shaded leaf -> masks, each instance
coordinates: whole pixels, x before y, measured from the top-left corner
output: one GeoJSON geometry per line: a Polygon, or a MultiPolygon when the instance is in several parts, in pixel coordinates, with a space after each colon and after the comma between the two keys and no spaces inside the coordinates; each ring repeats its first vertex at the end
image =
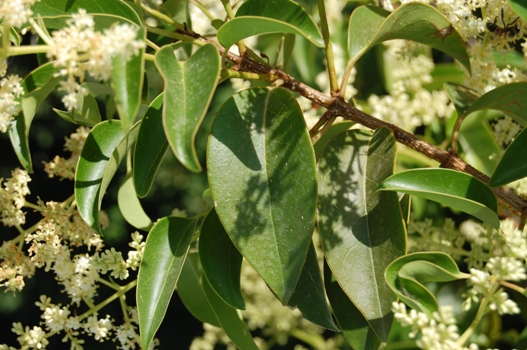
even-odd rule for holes
{"type": "Polygon", "coordinates": [[[257,350],[259,349],[254,341],[250,332],[239,310],[237,310],[224,302],[214,291],[205,278],[203,278],[202,284],[209,303],[214,312],[216,317],[225,333],[239,349],[257,350]]]}
{"type": "Polygon", "coordinates": [[[93,126],[101,121],[101,117],[99,109],[96,99],[90,95],[86,95],[82,92],[79,92],[77,96],[77,108],[71,111],[62,111],[54,108],[53,110],[62,118],[67,121],[78,125],[93,126]]]}
{"type": "Polygon", "coordinates": [[[243,297],[241,293],[240,282],[241,266],[243,258],[232,242],[222,225],[215,211],[211,210],[202,225],[199,242],[199,254],[204,273],[210,285],[225,303],[237,309],[245,309],[245,305],[243,297]]]}
{"type": "Polygon", "coordinates": [[[505,152],[489,182],[489,185],[493,187],[504,185],[527,176],[527,133],[525,128],[507,148],[505,152]]]}
{"type": "Polygon", "coordinates": [[[288,33],[301,35],[310,41],[316,46],[323,47],[324,45],[322,37],[316,25],[311,17],[300,5],[288,0],[248,0],[243,3],[238,10],[235,18],[224,24],[218,31],[218,41],[227,49],[237,42],[243,39],[256,35],[270,33],[288,33]]]}
{"type": "Polygon", "coordinates": [[[470,73],[470,63],[465,43],[457,31],[452,27],[450,22],[434,7],[419,3],[407,3],[391,13],[387,11],[374,6],[362,6],[356,9],[352,14],[349,21],[348,38],[350,61],[354,63],[367,51],[374,46],[384,41],[396,39],[405,39],[424,44],[448,54],[459,61],[470,73]]]}
{"type": "Polygon", "coordinates": [[[331,126],[322,136],[319,140],[317,140],[313,147],[314,147],[316,158],[319,159],[323,149],[332,138],[338,134],[352,128],[350,127],[356,123],[349,121],[345,121],[343,122],[337,123],[331,126]]]}
{"type": "Polygon", "coordinates": [[[152,227],[153,223],[145,212],[137,196],[133,182],[132,174],[129,173],[119,188],[117,200],[121,213],[127,222],[135,228],[147,231],[152,227]]]}
{"type": "Polygon", "coordinates": [[[227,100],[218,113],[213,124],[207,151],[208,176],[216,211],[227,232],[238,249],[284,304],[288,302],[300,276],[308,250],[314,226],[316,198],[315,160],[313,150],[301,111],[294,97],[284,89],[255,88],[243,91],[227,100]]]}
{"type": "Polygon", "coordinates": [[[186,257],[196,223],[194,219],[175,217],[164,217],[157,222],[148,234],[138,276],[136,297],[142,348],[147,349],[152,340],[164,317],[186,257]]]}
{"type": "Polygon", "coordinates": [[[59,69],[54,67],[52,63],[48,63],[37,68],[25,77],[21,84],[24,94],[18,99],[21,105],[22,111],[10,124],[8,131],[11,143],[18,158],[21,164],[29,173],[33,173],[32,163],[28,140],[29,130],[37,109],[63,78],[53,76],[59,69]]]}
{"type": "Polygon", "coordinates": [[[340,286],[337,281],[331,273],[329,266],[325,262],[324,267],[324,279],[329,301],[333,308],[333,312],[342,332],[353,349],[375,350],[379,348],[382,342],[363,315],[352,302],[340,286]]]}
{"type": "Polygon", "coordinates": [[[329,306],[327,303],[326,295],[315,249],[313,243],[311,243],[301,275],[294,292],[289,301],[288,305],[292,307],[296,307],[301,311],[304,318],[321,327],[337,332],[339,331],[333,320],[329,306]]]}
{"type": "Polygon", "coordinates": [[[351,130],[339,134],[328,143],[323,151],[318,165],[319,193],[318,209],[319,215],[318,225],[328,265],[340,286],[380,339],[386,342],[392,322],[391,304],[396,298],[383,279],[385,269],[391,261],[404,254],[406,249],[406,233],[397,193],[385,196],[376,191],[378,184],[393,173],[395,162],[395,140],[390,130],[384,127],[377,130],[373,135],[369,131],[351,130]]]}
{"type": "Polygon", "coordinates": [[[497,201],[496,197],[489,187],[479,180],[465,173],[460,172],[448,169],[415,169],[396,174],[383,181],[379,186],[379,190],[385,190],[402,192],[435,201],[445,205],[472,215],[488,223],[495,228],[499,229],[499,220],[497,214],[497,201]]]}
{"type": "Polygon", "coordinates": [[[387,282],[390,287],[402,301],[414,309],[422,311],[430,316],[434,311],[438,311],[438,304],[434,295],[422,284],[430,282],[447,282],[470,277],[471,276],[460,272],[456,263],[449,255],[441,252],[429,252],[423,253],[419,252],[406,255],[392,262],[386,270],[385,277],[387,282]]]}
{"type": "Polygon", "coordinates": [[[174,47],[169,45],[164,47],[156,53],[155,62],[165,82],[165,90],[163,104],[163,122],[166,136],[173,151],[180,162],[188,169],[195,172],[201,171],[201,166],[197,157],[194,142],[196,134],[213,96],[220,70],[220,59],[218,51],[214,45],[208,44],[198,49],[187,61],[183,62],[178,61],[174,53],[174,47]]]}
{"type": "Polygon", "coordinates": [[[196,318],[202,322],[211,324],[217,327],[221,327],[208,301],[202,286],[202,279],[203,273],[198,254],[192,252],[188,254],[177,282],[177,291],[181,300],[189,312],[196,318]]]}
{"type": "Polygon", "coordinates": [[[84,221],[93,229],[97,232],[102,235],[102,232],[99,221],[99,215],[102,199],[109,184],[119,165],[126,154],[137,138],[140,123],[136,124],[126,135],[122,129],[121,122],[114,120],[110,120],[99,123],[90,131],[80,156],[75,175],[75,196],[77,203],[79,212],[84,221]]]}
{"type": "Polygon", "coordinates": [[[158,169],[169,146],[165,134],[162,122],[162,115],[163,95],[159,94],[152,102],[146,112],[142,120],[133,156],[134,166],[133,174],[134,178],[134,183],[137,194],[141,198],[146,196],[150,190],[158,169]]]}

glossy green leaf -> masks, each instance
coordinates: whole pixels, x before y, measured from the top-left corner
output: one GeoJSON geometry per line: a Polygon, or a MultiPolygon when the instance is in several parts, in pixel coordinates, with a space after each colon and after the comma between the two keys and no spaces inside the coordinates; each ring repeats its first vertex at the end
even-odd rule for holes
{"type": "Polygon", "coordinates": [[[379,186],[379,190],[385,190],[402,192],[435,201],[445,205],[472,215],[488,223],[495,228],[499,229],[499,220],[497,214],[497,201],[496,197],[489,187],[479,180],[465,173],[460,172],[448,169],[415,169],[396,174],[383,181],[379,186]]]}
{"type": "Polygon", "coordinates": [[[395,300],[395,296],[383,279],[385,267],[392,261],[406,252],[406,233],[397,193],[386,195],[376,191],[378,184],[394,172],[395,160],[395,140],[390,130],[386,128],[380,128],[373,135],[370,131],[352,130],[338,134],[326,146],[320,158],[318,167],[319,189],[318,211],[319,215],[318,226],[329,267],[343,290],[381,340],[386,342],[392,323],[391,303],[395,300]]]}
{"type": "Polygon", "coordinates": [[[453,29],[449,21],[435,7],[419,3],[407,3],[391,13],[375,6],[361,6],[353,12],[349,22],[349,34],[348,39],[350,56],[350,60],[353,64],[367,51],[376,45],[387,40],[404,39],[424,44],[448,54],[459,61],[470,73],[470,63],[465,43],[457,31],[453,29]]]}
{"type": "Polygon", "coordinates": [[[109,95],[113,96],[114,94],[114,90],[107,84],[98,83],[94,82],[86,82],[81,85],[93,96],[96,97],[104,95],[109,95]]]}
{"type": "Polygon", "coordinates": [[[70,111],[62,111],[54,108],[53,110],[62,118],[67,121],[78,125],[93,126],[97,124],[101,121],[101,117],[99,109],[97,102],[94,97],[90,95],[86,95],[82,92],[79,92],[77,96],[77,109],[70,111]]]}
{"type": "Polygon", "coordinates": [[[203,278],[202,284],[209,303],[215,314],[217,319],[225,333],[239,349],[257,350],[259,349],[254,341],[250,332],[239,310],[237,310],[224,302],[216,293],[209,284],[207,280],[203,278]]]}
{"type": "Polygon", "coordinates": [[[186,257],[197,220],[178,217],[164,217],[157,222],[148,234],[142,260],[139,271],[137,285],[137,306],[142,348],[147,349],[152,340],[164,317],[186,257]]]}
{"type": "Polygon", "coordinates": [[[34,17],[40,16],[42,17],[78,13],[80,9],[85,9],[87,13],[110,14],[128,19],[138,25],[142,25],[141,20],[131,6],[129,6],[126,2],[118,0],[92,1],[94,0],[77,0],[73,1],[69,0],[42,0],[36,3],[31,7],[34,17]]]}
{"type": "Polygon", "coordinates": [[[25,77],[21,84],[24,93],[19,100],[22,110],[10,124],[8,131],[11,143],[18,158],[21,164],[29,173],[33,172],[28,140],[29,130],[37,109],[63,78],[53,76],[59,69],[54,67],[52,63],[48,63],[37,68],[25,77]]]}
{"type": "Polygon", "coordinates": [[[388,284],[401,300],[411,307],[431,315],[433,312],[438,310],[438,304],[434,295],[422,284],[430,282],[447,282],[467,278],[471,275],[465,274],[460,272],[456,263],[449,255],[441,252],[429,252],[423,253],[419,252],[410,254],[402,257],[392,262],[386,270],[385,277],[388,284]]]}
{"type": "MultiPolygon", "coordinates": [[[[144,75],[144,49],[140,49],[138,54],[126,59],[120,54],[112,58],[112,86],[115,92],[114,96],[116,101],[117,110],[125,131],[128,131],[131,127],[137,114],[141,100],[144,75]]],[[[140,26],[136,40],[145,40],[145,30],[140,26]]]]}
{"type": "Polygon", "coordinates": [[[288,0],[248,0],[243,3],[238,10],[235,18],[229,21],[218,30],[218,41],[227,49],[237,42],[243,39],[256,35],[270,33],[288,33],[300,35],[311,41],[315,45],[321,47],[324,45],[322,37],[316,25],[311,17],[300,5],[288,0]]]}
{"type": "Polygon", "coordinates": [[[187,256],[179,277],[177,284],[177,291],[181,300],[189,312],[196,318],[202,322],[211,324],[217,327],[221,327],[208,301],[202,286],[202,280],[203,273],[198,254],[197,252],[190,252],[187,256]]]}
{"type": "Polygon", "coordinates": [[[347,341],[353,349],[375,350],[379,348],[382,342],[363,315],[352,302],[340,286],[337,281],[331,273],[329,266],[325,262],[324,267],[324,279],[329,301],[333,308],[333,312],[339,326],[347,341]]]}
{"type": "Polygon", "coordinates": [[[458,116],[462,118],[465,117],[472,104],[477,101],[480,96],[477,92],[470,88],[464,86],[460,84],[452,83],[445,83],[444,87],[458,114],[458,116]]]}
{"type": "Polygon", "coordinates": [[[224,302],[237,309],[245,309],[245,305],[240,286],[240,282],[241,266],[243,258],[232,242],[222,225],[215,211],[211,210],[204,221],[200,232],[199,247],[199,254],[204,273],[210,285],[224,302]]]}
{"type": "MultiPolygon", "coordinates": [[[[527,126],[527,83],[510,83],[496,88],[480,96],[475,95],[474,92],[469,93],[474,96],[467,100],[467,108],[464,114],[468,115],[476,111],[481,110],[489,109],[501,111],[515,120],[515,121],[523,126],[527,126]],[[473,99],[479,97],[475,100],[473,99]]],[[[458,84],[444,84],[448,92],[454,90],[459,94],[467,94],[468,88],[458,84]]]]}
{"type": "Polygon", "coordinates": [[[129,173],[121,185],[118,192],[118,203],[121,213],[127,222],[135,228],[147,231],[152,227],[153,223],[145,212],[137,196],[134,185],[132,174],[129,173]]]}
{"type": "Polygon", "coordinates": [[[165,87],[163,113],[163,123],[168,141],[174,153],[180,162],[188,169],[195,172],[201,171],[201,166],[197,157],[194,143],[196,134],[213,96],[220,70],[220,57],[215,45],[207,44],[196,51],[189,60],[182,62],[178,61],[175,55],[173,46],[166,46],[157,52],[155,58],[156,65],[165,81],[165,87]]]}
{"type": "Polygon", "coordinates": [[[109,120],[98,124],[92,129],[83,148],[77,167],[75,181],[75,195],[79,212],[84,221],[93,229],[97,232],[102,235],[102,231],[99,222],[99,215],[102,199],[110,181],[115,173],[119,165],[126,154],[137,138],[140,123],[136,124],[126,135],[122,129],[121,122],[114,120],[109,120]]]}
{"type": "Polygon", "coordinates": [[[327,144],[330,140],[338,134],[352,128],[350,127],[356,123],[349,121],[345,121],[343,122],[337,123],[331,126],[313,146],[315,151],[316,158],[319,159],[323,149],[327,144]]]}
{"type": "Polygon", "coordinates": [[[507,148],[495,171],[490,180],[489,185],[493,187],[504,185],[527,176],[527,133],[525,128],[507,148]]]}
{"type": "Polygon", "coordinates": [[[314,153],[301,111],[294,97],[284,89],[255,88],[242,91],[227,100],[218,113],[213,124],[207,151],[207,162],[209,182],[217,213],[227,232],[237,248],[261,276],[284,305],[290,299],[301,273],[310,243],[314,225],[317,194],[314,153]]]}
{"type": "Polygon", "coordinates": [[[137,194],[141,198],[146,196],[150,190],[154,180],[155,176],[169,145],[166,138],[162,122],[162,115],[163,95],[159,94],[151,103],[142,120],[134,152],[134,171],[133,169],[134,183],[137,194]]]}
{"type": "Polygon", "coordinates": [[[516,14],[518,14],[523,21],[527,21],[527,4],[522,0],[508,0],[508,2],[509,6],[513,9],[516,14]]]}
{"type": "Polygon", "coordinates": [[[492,128],[489,123],[489,115],[488,111],[479,111],[474,113],[468,118],[464,120],[461,126],[459,136],[459,142],[463,150],[463,158],[470,164],[487,175],[493,175],[499,160],[494,156],[501,153],[502,149],[496,142],[492,128]]]}
{"type": "Polygon", "coordinates": [[[337,332],[339,331],[333,320],[324,289],[324,284],[320,270],[317,255],[313,243],[311,243],[301,275],[294,292],[287,306],[296,307],[301,311],[304,318],[321,327],[337,332]]]}

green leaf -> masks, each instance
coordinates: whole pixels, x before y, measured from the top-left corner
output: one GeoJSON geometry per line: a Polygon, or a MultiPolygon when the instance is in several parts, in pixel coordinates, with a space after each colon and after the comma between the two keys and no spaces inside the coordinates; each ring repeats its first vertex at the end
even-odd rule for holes
{"type": "Polygon", "coordinates": [[[294,97],[284,89],[253,88],[243,91],[227,100],[218,113],[213,124],[207,151],[208,178],[217,213],[227,232],[238,249],[261,276],[284,305],[290,299],[301,273],[314,229],[316,198],[316,178],[314,153],[301,111],[294,97]]]}
{"type": "Polygon", "coordinates": [[[332,274],[329,267],[326,262],[324,265],[324,275],[325,285],[329,301],[333,308],[333,312],[343,334],[352,348],[357,349],[372,350],[377,349],[381,346],[381,341],[364,316],[357,308],[342,289],[332,274]]]}
{"type": "Polygon", "coordinates": [[[328,306],[322,278],[315,249],[313,243],[311,243],[303,269],[295,290],[287,306],[296,307],[302,312],[303,317],[315,324],[330,330],[337,332],[339,331],[333,320],[329,306],[328,306]]]}
{"type": "Polygon", "coordinates": [[[456,109],[458,116],[462,118],[466,116],[468,111],[473,103],[480,97],[478,93],[474,90],[470,88],[464,86],[460,84],[452,83],[445,83],[444,86],[446,92],[453,104],[456,109]]]}
{"type": "Polygon", "coordinates": [[[479,111],[464,120],[460,128],[459,141],[463,150],[463,158],[470,164],[487,175],[493,174],[497,166],[498,162],[495,155],[501,153],[502,149],[496,142],[491,126],[489,124],[489,113],[486,111],[479,111]]]}
{"type": "Polygon", "coordinates": [[[507,148],[495,171],[490,180],[489,185],[493,187],[504,185],[527,176],[527,156],[526,152],[527,142],[527,129],[524,129],[507,148]]]}
{"type": "Polygon", "coordinates": [[[211,324],[217,327],[221,327],[208,301],[202,286],[202,280],[203,273],[198,254],[190,252],[187,256],[177,283],[177,290],[181,300],[189,312],[196,318],[202,322],[211,324]]]}
{"type": "Polygon", "coordinates": [[[422,284],[430,282],[447,282],[470,277],[471,276],[460,272],[456,263],[449,255],[441,252],[429,252],[423,253],[419,252],[410,254],[402,257],[392,262],[388,267],[385,274],[386,281],[390,287],[404,303],[415,309],[431,315],[434,311],[438,311],[438,304],[435,296],[422,284]]]}
{"type": "Polygon", "coordinates": [[[62,111],[54,108],[53,110],[62,118],[67,121],[78,125],[93,126],[101,122],[101,117],[99,109],[97,102],[94,97],[90,95],[86,95],[82,92],[79,92],[77,96],[77,108],[71,111],[62,111]]]}
{"type": "Polygon", "coordinates": [[[424,44],[448,54],[459,61],[470,73],[470,62],[464,41],[456,30],[452,28],[451,23],[434,7],[418,3],[408,3],[400,7],[392,13],[374,6],[361,6],[352,13],[349,22],[348,40],[351,63],[355,63],[363,54],[374,46],[384,41],[396,39],[405,39],[424,44]]]}
{"type": "Polygon", "coordinates": [[[186,257],[193,233],[195,229],[196,220],[178,217],[164,217],[157,222],[148,234],[143,257],[139,271],[137,285],[137,306],[142,348],[147,349],[152,340],[164,317],[186,257]]]}
{"type": "Polygon", "coordinates": [[[488,223],[495,228],[499,229],[499,220],[497,214],[497,201],[496,197],[489,187],[479,180],[465,173],[460,172],[448,169],[415,169],[396,174],[383,181],[379,186],[379,190],[385,190],[402,192],[438,202],[442,204],[467,213],[472,215],[488,223]]]}
{"type": "Polygon", "coordinates": [[[79,212],[84,221],[93,229],[97,232],[102,235],[102,231],[99,222],[99,215],[102,199],[110,181],[115,173],[119,165],[131,146],[136,141],[140,123],[138,123],[131,129],[129,133],[125,134],[122,128],[120,121],[110,120],[98,124],[91,130],[83,149],[78,163],[75,178],[75,195],[79,212]]]}
{"type": "Polygon", "coordinates": [[[341,287],[374,331],[379,339],[386,342],[392,323],[391,305],[395,297],[383,279],[385,267],[392,261],[406,252],[406,233],[397,193],[386,195],[376,191],[378,184],[394,172],[396,147],[393,135],[389,129],[382,127],[373,134],[369,131],[355,130],[340,133],[327,144],[320,158],[318,167],[319,189],[318,211],[319,215],[318,226],[329,267],[341,287]]]}
{"type": "Polygon", "coordinates": [[[123,216],[128,223],[138,229],[148,231],[152,227],[153,223],[145,212],[137,196],[134,185],[132,175],[130,172],[121,185],[118,192],[118,202],[119,208],[123,216]]]}
{"type": "Polygon", "coordinates": [[[19,101],[21,105],[22,111],[10,124],[8,131],[11,143],[18,158],[21,164],[29,173],[33,172],[28,140],[29,130],[33,119],[38,108],[47,97],[55,88],[64,77],[54,77],[54,74],[60,69],[53,67],[52,62],[41,66],[34,70],[24,78],[21,84],[24,94],[20,97],[19,101]]]}
{"type": "Polygon", "coordinates": [[[252,337],[248,328],[239,310],[237,310],[224,302],[214,291],[205,278],[203,278],[202,284],[209,303],[215,314],[217,319],[225,333],[239,349],[258,350],[258,348],[252,337]]]}
{"type": "Polygon", "coordinates": [[[523,126],[527,126],[527,93],[527,83],[512,83],[498,87],[480,96],[477,95],[468,88],[458,84],[449,83],[444,85],[451,98],[454,90],[458,96],[453,101],[458,109],[456,99],[464,99],[464,115],[467,116],[475,111],[488,109],[497,110],[509,116],[523,126]]]}
{"type": "Polygon", "coordinates": [[[337,123],[331,126],[322,136],[319,140],[317,140],[313,147],[314,147],[316,158],[319,159],[323,149],[332,138],[338,134],[347,130],[356,123],[349,121],[345,121],[343,122],[337,123]]]}
{"type": "Polygon", "coordinates": [[[523,21],[527,21],[527,8],[526,3],[522,0],[508,0],[508,3],[510,7],[514,10],[514,12],[518,14],[523,21]]]}
{"type": "Polygon", "coordinates": [[[227,49],[237,42],[243,39],[256,35],[270,33],[290,33],[303,36],[315,45],[319,47],[323,47],[324,43],[321,35],[316,25],[311,17],[300,5],[288,0],[248,0],[243,3],[238,10],[235,18],[229,21],[218,30],[218,41],[227,49]]]}
{"type": "MultiPolygon", "coordinates": [[[[112,58],[112,86],[115,92],[115,99],[119,116],[123,124],[124,131],[128,131],[132,125],[135,117],[138,111],[141,99],[144,75],[144,49],[140,49],[139,54],[133,56],[127,60],[121,54],[112,58]]],[[[146,37],[144,28],[140,26],[136,39],[144,41],[146,37]]]]}
{"type": "Polygon", "coordinates": [[[118,0],[92,1],[94,0],[77,0],[73,1],[69,0],[42,0],[32,5],[33,17],[59,16],[60,15],[78,13],[80,9],[85,9],[87,13],[110,14],[128,19],[138,25],[142,25],[141,20],[131,6],[129,6],[126,2],[118,0]]]}
{"type": "Polygon", "coordinates": [[[201,166],[197,157],[194,143],[196,134],[213,96],[220,70],[220,57],[215,45],[207,44],[196,51],[187,62],[179,62],[174,53],[174,46],[170,45],[164,47],[156,53],[155,62],[165,82],[165,87],[163,113],[163,122],[166,136],[173,151],[180,162],[188,169],[195,172],[201,171],[201,166]]]}
{"type": "Polygon", "coordinates": [[[142,198],[146,196],[150,190],[157,172],[168,147],[168,142],[166,138],[162,123],[162,116],[163,94],[159,94],[152,102],[146,112],[142,120],[134,152],[134,168],[133,172],[135,188],[138,196],[142,198]]]}
{"type": "Polygon", "coordinates": [[[245,309],[245,305],[243,297],[241,293],[240,282],[241,266],[243,258],[232,242],[222,225],[215,211],[211,210],[202,225],[199,242],[199,254],[204,273],[210,285],[225,303],[237,309],[245,309]]]}

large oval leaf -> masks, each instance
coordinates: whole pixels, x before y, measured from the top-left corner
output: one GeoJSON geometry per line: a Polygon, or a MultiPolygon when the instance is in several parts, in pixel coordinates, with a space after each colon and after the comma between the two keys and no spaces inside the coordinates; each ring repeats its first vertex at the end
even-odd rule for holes
{"type": "Polygon", "coordinates": [[[296,307],[302,312],[303,317],[315,324],[330,330],[337,332],[339,331],[333,320],[324,289],[324,284],[320,270],[317,256],[313,242],[309,249],[305,264],[295,290],[287,306],[296,307]]]}
{"type": "Polygon", "coordinates": [[[150,190],[154,180],[155,176],[168,147],[168,142],[166,138],[162,122],[162,115],[163,95],[159,94],[152,102],[146,112],[142,120],[133,156],[134,164],[133,174],[134,178],[134,183],[137,194],[141,198],[146,196],[150,190]]]}
{"type": "Polygon", "coordinates": [[[164,217],[156,223],[147,236],[143,257],[139,271],[137,286],[137,305],[142,348],[147,349],[152,340],[164,317],[186,257],[197,220],[177,217],[164,217]]]}
{"type": "Polygon", "coordinates": [[[499,220],[497,214],[497,201],[496,197],[490,188],[479,180],[465,173],[460,172],[448,169],[415,169],[393,175],[384,181],[379,186],[379,190],[386,190],[402,192],[435,201],[445,205],[472,215],[488,223],[495,228],[499,229],[499,220]]]}
{"type": "Polygon", "coordinates": [[[225,24],[218,30],[218,41],[227,49],[237,42],[245,38],[256,35],[268,33],[288,33],[301,35],[317,46],[322,47],[324,45],[322,37],[315,23],[308,13],[300,5],[288,0],[248,0],[241,5],[236,14],[236,17],[225,24]]]}
{"type": "Polygon", "coordinates": [[[480,96],[470,89],[460,84],[449,83],[445,85],[446,91],[456,107],[459,115],[466,116],[476,111],[490,109],[499,111],[509,116],[523,126],[527,126],[527,90],[527,83],[511,83],[494,89],[480,96]]]}
{"type": "Polygon", "coordinates": [[[19,101],[21,105],[22,112],[11,122],[8,131],[11,143],[18,158],[21,164],[29,173],[33,172],[28,140],[29,130],[37,109],[63,78],[55,76],[59,69],[54,67],[52,63],[48,63],[37,68],[25,77],[21,84],[24,94],[20,96],[19,101]]]}
{"type": "Polygon", "coordinates": [[[316,181],[314,153],[301,111],[294,97],[284,89],[255,88],[243,91],[227,100],[218,113],[213,125],[207,151],[208,176],[217,213],[227,232],[238,249],[262,277],[284,305],[291,297],[301,273],[306,257],[314,227],[316,197],[316,181]]]}
{"type": "Polygon", "coordinates": [[[513,181],[523,178],[527,176],[527,133],[525,128],[514,140],[508,147],[505,152],[489,182],[489,185],[493,187],[504,185],[513,181]]]}
{"type": "Polygon", "coordinates": [[[194,142],[197,131],[204,117],[213,95],[220,70],[220,60],[219,53],[213,44],[207,44],[196,51],[187,62],[179,62],[175,56],[173,46],[166,46],[157,52],[155,58],[156,65],[165,81],[165,87],[163,111],[163,123],[168,141],[174,153],[180,162],[188,169],[195,172],[201,171],[201,166],[197,157],[194,142]]]}
{"type": "Polygon", "coordinates": [[[120,121],[112,120],[108,120],[97,125],[91,130],[85,143],[78,162],[75,177],[75,195],[79,212],[84,221],[93,229],[97,232],[102,235],[102,231],[99,222],[99,214],[103,196],[121,161],[125,158],[128,151],[135,141],[138,133],[140,123],[138,123],[131,129],[129,133],[125,134],[120,121]]]}
{"type": "Polygon", "coordinates": [[[405,228],[397,194],[393,193],[386,196],[376,191],[378,184],[393,173],[395,162],[395,140],[390,130],[386,128],[380,128],[372,135],[370,131],[352,130],[339,134],[327,144],[323,151],[319,162],[318,171],[319,182],[318,223],[327,262],[340,286],[374,331],[379,339],[386,342],[392,322],[391,303],[395,300],[395,296],[383,279],[385,267],[392,261],[406,252],[406,239],[405,228]]]}
{"type": "Polygon", "coordinates": [[[210,285],[224,302],[237,309],[245,309],[245,305],[243,297],[241,293],[240,282],[241,266],[243,258],[232,242],[222,225],[214,209],[210,211],[202,225],[199,242],[199,254],[204,273],[210,285]]]}
{"type": "Polygon", "coordinates": [[[324,266],[324,281],[329,301],[333,308],[333,312],[343,334],[353,349],[375,350],[379,348],[382,342],[363,315],[351,301],[332,274],[327,262],[324,266]]]}
{"type": "Polygon", "coordinates": [[[429,252],[423,253],[419,252],[404,256],[392,262],[386,270],[385,277],[388,284],[391,288],[403,302],[415,309],[426,313],[429,315],[438,310],[438,304],[435,297],[424,285],[424,283],[433,282],[447,282],[459,279],[465,279],[471,276],[460,272],[456,263],[449,255],[441,252],[429,252]]]}
{"type": "Polygon", "coordinates": [[[202,278],[203,274],[202,267],[200,263],[198,253],[196,252],[189,252],[186,259],[177,282],[177,291],[181,300],[189,312],[196,318],[202,322],[211,324],[217,327],[221,327],[208,301],[202,286],[202,281],[207,280],[202,278]]]}
{"type": "Polygon", "coordinates": [[[450,22],[434,7],[418,3],[407,3],[391,13],[375,6],[361,6],[353,12],[349,22],[349,44],[350,60],[353,64],[367,51],[374,46],[384,41],[396,39],[404,39],[418,42],[447,53],[464,65],[470,73],[470,63],[465,43],[457,31],[453,29],[450,22]]]}

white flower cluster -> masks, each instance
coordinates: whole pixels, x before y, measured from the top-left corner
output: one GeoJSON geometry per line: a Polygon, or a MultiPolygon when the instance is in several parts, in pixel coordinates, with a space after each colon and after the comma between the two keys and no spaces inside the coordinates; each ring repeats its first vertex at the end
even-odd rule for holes
{"type": "Polygon", "coordinates": [[[513,119],[509,117],[505,117],[497,120],[493,127],[494,137],[498,145],[507,145],[511,143],[514,139],[521,131],[522,129],[520,125],[512,120],[513,119]]]}
{"type": "Polygon", "coordinates": [[[2,21],[2,24],[16,27],[20,27],[27,22],[33,13],[31,10],[32,5],[41,0],[0,0],[0,17],[2,21]]]}
{"type": "Polygon", "coordinates": [[[89,128],[81,126],[73,133],[68,137],[65,140],[64,150],[71,152],[71,156],[67,159],[62,157],[56,156],[54,158],[51,162],[44,163],[45,167],[44,169],[50,178],[52,178],[56,176],[65,179],[74,180],[77,163],[90,130],[89,128]]]}
{"type": "Polygon", "coordinates": [[[96,79],[106,81],[111,77],[112,59],[119,55],[125,60],[130,60],[133,55],[137,55],[141,49],[145,47],[145,42],[137,39],[138,28],[128,23],[116,24],[102,32],[95,32],[93,17],[87,14],[85,10],[80,9],[78,14],[73,14],[71,19],[67,21],[68,27],[52,33],[52,45],[47,54],[48,58],[54,61],[54,65],[62,68],[59,74],[67,77],[65,81],[61,82],[61,90],[68,93],[62,100],[66,107],[70,110],[76,107],[77,93],[85,93],[78,81],[83,82],[87,73],[96,79]]]}
{"type": "MultiPolygon", "coordinates": [[[[3,188],[0,187],[0,218],[2,222],[5,226],[10,226],[23,225],[25,222],[25,214],[22,210],[25,203],[25,196],[31,193],[27,184],[31,181],[31,179],[27,171],[18,168],[12,171],[12,177],[3,184],[3,188]]],[[[0,185],[1,187],[4,178],[0,178],[0,185]]]]}
{"type": "Polygon", "coordinates": [[[33,276],[35,272],[35,266],[27,256],[11,241],[5,241],[0,248],[0,287],[5,287],[7,291],[13,291],[11,292],[21,291],[25,285],[24,279],[25,277],[29,278],[33,276]]]}
{"type": "Polygon", "coordinates": [[[411,331],[409,334],[410,338],[418,338],[416,342],[417,346],[422,349],[433,350],[478,350],[478,345],[470,344],[468,348],[456,343],[456,341],[459,337],[457,326],[455,324],[456,321],[453,315],[451,306],[440,306],[439,312],[434,312],[430,318],[424,312],[418,312],[412,309],[408,313],[405,304],[394,302],[392,305],[392,311],[396,320],[404,327],[411,326],[411,331]]]}
{"type": "Polygon", "coordinates": [[[17,107],[20,103],[16,100],[25,93],[21,85],[22,79],[15,75],[11,75],[4,78],[5,72],[3,68],[0,74],[2,78],[0,81],[0,131],[4,133],[7,131],[10,123],[19,112],[19,108],[17,107]]]}
{"type": "Polygon", "coordinates": [[[368,104],[372,110],[372,115],[387,122],[394,124],[408,131],[412,131],[419,126],[429,124],[436,119],[449,117],[454,109],[445,91],[429,91],[423,88],[423,85],[432,81],[430,73],[434,67],[433,61],[428,57],[422,54],[415,57],[410,56],[406,53],[408,49],[406,42],[401,40],[393,40],[385,44],[389,49],[385,51],[384,58],[392,68],[393,83],[391,87],[391,94],[384,96],[371,95],[368,99],[368,104]]]}

